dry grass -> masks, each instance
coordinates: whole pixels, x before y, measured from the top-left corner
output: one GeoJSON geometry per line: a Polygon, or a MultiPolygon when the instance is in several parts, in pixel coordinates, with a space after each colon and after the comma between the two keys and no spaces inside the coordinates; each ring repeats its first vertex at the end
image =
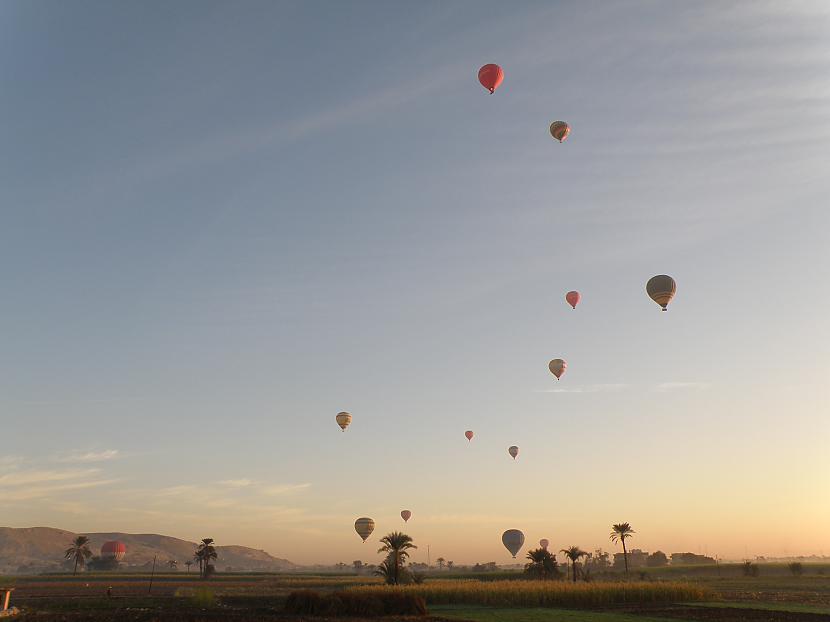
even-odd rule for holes
{"type": "Polygon", "coordinates": [[[712,596],[710,591],[699,586],[684,583],[624,582],[584,583],[527,581],[517,580],[485,583],[473,580],[435,580],[423,584],[394,587],[380,586],[359,586],[348,588],[349,591],[380,594],[390,590],[421,596],[430,604],[469,604],[499,607],[601,607],[606,605],[685,602],[711,600],[712,596]]]}

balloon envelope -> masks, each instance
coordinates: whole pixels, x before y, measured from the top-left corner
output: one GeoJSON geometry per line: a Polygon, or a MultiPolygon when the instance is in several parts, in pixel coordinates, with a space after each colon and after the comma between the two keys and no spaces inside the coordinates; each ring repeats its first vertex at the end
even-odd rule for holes
{"type": "Polygon", "coordinates": [[[504,73],[501,67],[495,64],[488,64],[481,67],[478,73],[478,78],[481,84],[492,94],[501,84],[504,78],[504,73]]]}
{"type": "Polygon", "coordinates": [[[674,296],[676,292],[676,284],[673,278],[667,275],[658,275],[653,277],[647,282],[646,289],[648,294],[657,304],[661,306],[663,311],[667,311],[667,306],[674,296]]]}
{"type": "Polygon", "coordinates": [[[568,303],[575,309],[576,306],[579,302],[581,297],[579,291],[571,291],[566,294],[565,298],[568,303]]]}
{"type": "Polygon", "coordinates": [[[556,121],[551,124],[550,129],[551,135],[561,143],[567,138],[570,132],[571,128],[566,122],[562,121],[556,121]]]}
{"type": "Polygon", "coordinates": [[[352,420],[352,415],[347,412],[341,412],[336,415],[336,421],[343,431],[349,426],[352,420]]]}
{"type": "Polygon", "coordinates": [[[469,442],[470,442],[474,435],[473,431],[469,430],[465,432],[465,436],[469,442]]]}
{"type": "Polygon", "coordinates": [[[514,559],[524,543],[524,534],[519,530],[515,529],[511,529],[504,532],[502,536],[502,540],[503,544],[511,554],[514,559]]]}
{"type": "Polygon", "coordinates": [[[515,460],[519,452],[519,448],[516,446],[510,446],[508,450],[509,453],[513,458],[515,460]]]}
{"type": "Polygon", "coordinates": [[[103,544],[101,548],[101,557],[105,559],[113,559],[119,561],[125,557],[126,553],[126,545],[119,541],[108,541],[103,544]]]}
{"type": "Polygon", "coordinates": [[[562,359],[557,358],[550,361],[549,365],[549,369],[552,374],[558,379],[564,374],[567,367],[567,363],[562,359]]]}
{"type": "Polygon", "coordinates": [[[355,522],[355,530],[365,543],[367,538],[371,535],[375,527],[375,523],[373,519],[366,517],[360,517],[355,522]]]}
{"type": "Polygon", "coordinates": [[[549,540],[547,539],[541,539],[539,543],[542,549],[543,547],[546,551],[549,545],[549,540]]]}
{"type": "Polygon", "coordinates": [[[402,510],[400,514],[404,521],[407,522],[413,513],[409,510],[402,510]]]}

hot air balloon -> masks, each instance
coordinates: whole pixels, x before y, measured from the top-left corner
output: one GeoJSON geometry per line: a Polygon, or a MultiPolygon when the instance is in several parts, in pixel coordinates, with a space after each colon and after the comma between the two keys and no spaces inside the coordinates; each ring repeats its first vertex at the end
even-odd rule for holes
{"type": "Polygon", "coordinates": [[[503,533],[502,538],[503,545],[504,545],[514,558],[523,545],[525,537],[521,531],[516,529],[509,529],[503,533]]]}
{"type": "Polygon", "coordinates": [[[549,369],[552,374],[559,380],[565,372],[567,367],[567,363],[562,359],[557,358],[550,361],[549,365],[549,369]]]}
{"type": "Polygon", "coordinates": [[[342,431],[344,431],[350,424],[352,420],[352,415],[347,412],[341,412],[336,415],[336,420],[342,431]]]}
{"type": "Polygon", "coordinates": [[[402,510],[400,514],[404,521],[407,522],[413,513],[409,510],[402,510]]]}
{"type": "Polygon", "coordinates": [[[539,543],[541,548],[547,550],[547,549],[549,545],[549,541],[550,540],[542,538],[539,543]]]}
{"type": "Polygon", "coordinates": [[[513,458],[515,460],[519,452],[519,448],[516,446],[510,446],[508,450],[508,452],[513,458]]]}
{"type": "Polygon", "coordinates": [[[648,294],[657,304],[661,306],[663,311],[667,311],[667,306],[674,296],[676,292],[676,283],[672,277],[665,275],[653,276],[647,283],[646,290],[648,294]]]}
{"type": "Polygon", "coordinates": [[[562,121],[556,121],[551,124],[550,129],[551,135],[561,143],[567,138],[570,132],[571,128],[566,122],[562,121]]]}
{"type": "Polygon", "coordinates": [[[473,431],[471,430],[469,430],[465,432],[465,436],[469,442],[470,441],[471,441],[474,435],[473,431]]]}
{"type": "Polygon", "coordinates": [[[566,294],[565,299],[572,307],[574,309],[580,301],[581,297],[579,291],[571,291],[566,294]]]}
{"type": "Polygon", "coordinates": [[[478,78],[481,84],[492,94],[501,84],[504,78],[504,73],[501,67],[495,64],[486,64],[479,69],[478,78]]]}
{"type": "Polygon", "coordinates": [[[355,522],[355,530],[365,543],[367,538],[371,535],[375,527],[375,523],[373,519],[366,517],[360,517],[355,522]]]}
{"type": "Polygon", "coordinates": [[[126,556],[126,548],[125,544],[119,541],[108,541],[103,544],[101,548],[101,556],[103,559],[120,561],[126,556]]]}

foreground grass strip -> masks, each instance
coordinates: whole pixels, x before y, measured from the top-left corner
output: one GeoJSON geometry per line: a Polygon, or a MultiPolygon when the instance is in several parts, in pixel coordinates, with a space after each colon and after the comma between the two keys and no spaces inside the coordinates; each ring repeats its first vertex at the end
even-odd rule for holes
{"type": "Polygon", "coordinates": [[[668,619],[626,614],[545,608],[491,608],[456,606],[445,606],[431,607],[430,614],[443,618],[476,622],[669,622],[668,619]]]}
{"type": "Polygon", "coordinates": [[[727,602],[719,601],[710,603],[689,603],[690,606],[694,606],[714,608],[723,608],[746,609],[802,613],[809,613],[830,614],[830,606],[825,606],[783,602],[774,603],[758,601],[744,602],[727,602]]]}
{"type": "Polygon", "coordinates": [[[437,580],[418,585],[396,586],[366,586],[352,587],[347,590],[379,595],[390,590],[395,590],[424,597],[428,604],[461,604],[484,605],[492,607],[577,607],[588,608],[612,605],[709,601],[713,595],[709,590],[696,585],[681,583],[618,582],[600,583],[587,583],[515,581],[507,581],[482,583],[474,580],[437,580]]]}

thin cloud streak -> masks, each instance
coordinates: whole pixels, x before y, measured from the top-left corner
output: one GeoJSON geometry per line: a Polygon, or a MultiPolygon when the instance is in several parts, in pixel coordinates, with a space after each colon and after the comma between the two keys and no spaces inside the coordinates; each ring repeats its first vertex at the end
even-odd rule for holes
{"type": "Polygon", "coordinates": [[[539,393],[594,393],[613,392],[620,391],[630,386],[625,383],[609,383],[607,384],[597,384],[580,386],[549,389],[537,391],[539,393]]]}
{"type": "Polygon", "coordinates": [[[90,463],[111,460],[119,456],[119,451],[115,449],[109,449],[98,452],[89,452],[81,454],[74,454],[62,457],[56,459],[57,462],[70,463],[90,463]]]}
{"type": "Polygon", "coordinates": [[[710,384],[702,382],[665,382],[655,386],[653,390],[657,392],[666,392],[676,390],[681,390],[685,389],[692,390],[701,390],[709,388],[710,384]]]}

